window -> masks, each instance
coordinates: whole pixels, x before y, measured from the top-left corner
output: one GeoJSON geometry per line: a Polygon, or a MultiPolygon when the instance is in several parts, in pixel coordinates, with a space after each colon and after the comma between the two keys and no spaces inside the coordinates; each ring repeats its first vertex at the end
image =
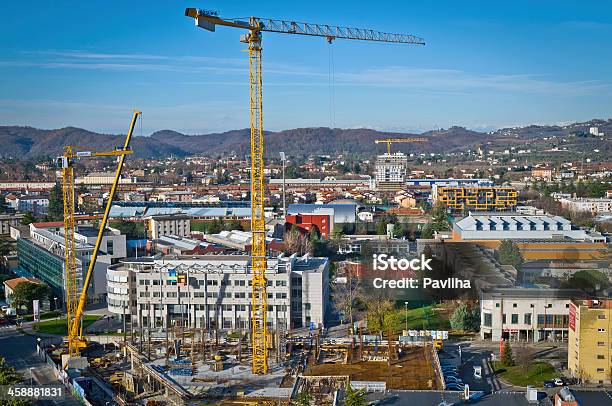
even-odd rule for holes
{"type": "Polygon", "coordinates": [[[281,293],[276,293],[276,298],[279,299],[286,299],[287,297],[287,293],[285,292],[281,293]]]}
{"type": "Polygon", "coordinates": [[[606,329],[605,331],[605,328],[598,328],[598,332],[603,333],[605,333],[606,329]]]}
{"type": "Polygon", "coordinates": [[[108,240],[107,243],[107,248],[106,250],[107,254],[112,255],[113,255],[114,249],[113,244],[113,240],[108,240]]]}
{"type": "Polygon", "coordinates": [[[496,303],[495,306],[497,308],[501,307],[500,306],[500,303],[496,303]]]}
{"type": "Polygon", "coordinates": [[[511,317],[511,324],[518,324],[518,320],[519,316],[518,314],[512,314],[511,317]]]}
{"type": "Polygon", "coordinates": [[[309,303],[304,303],[304,309],[307,310],[311,310],[311,304],[309,303]]]}
{"type": "Polygon", "coordinates": [[[277,287],[282,286],[287,286],[287,281],[283,280],[278,280],[277,279],[276,284],[277,287]]]}
{"type": "Polygon", "coordinates": [[[506,323],[506,314],[503,314],[502,317],[502,323],[506,323]]]}
{"type": "Polygon", "coordinates": [[[219,281],[210,279],[208,280],[207,281],[207,286],[218,286],[218,282],[219,281]]]}
{"type": "Polygon", "coordinates": [[[605,359],[605,356],[601,354],[598,354],[597,357],[598,360],[602,360],[605,359]]]}
{"type": "Polygon", "coordinates": [[[598,319],[603,319],[607,318],[605,316],[605,314],[598,314],[598,319]]]}
{"type": "Polygon", "coordinates": [[[222,310],[225,311],[232,311],[232,305],[222,305],[222,310]]]}
{"type": "Polygon", "coordinates": [[[177,296],[177,292],[166,292],[166,297],[171,298],[176,298],[177,296]]]}
{"type": "Polygon", "coordinates": [[[524,316],[524,324],[532,325],[532,314],[530,313],[525,313],[524,316]]]}
{"type": "Polygon", "coordinates": [[[545,324],[545,315],[543,314],[538,314],[537,318],[537,322],[540,326],[541,325],[545,324]]]}
{"type": "Polygon", "coordinates": [[[605,369],[603,368],[597,368],[597,373],[601,373],[605,372],[605,369]]]}
{"type": "Polygon", "coordinates": [[[235,292],[234,297],[237,298],[242,298],[242,299],[246,298],[246,292],[235,292]]]}
{"type": "Polygon", "coordinates": [[[517,308],[517,303],[513,303],[513,308],[517,308]]]}
{"type": "Polygon", "coordinates": [[[492,314],[490,313],[484,313],[484,326],[489,327],[493,326],[492,325],[492,314]]]}
{"type": "Polygon", "coordinates": [[[207,292],[207,298],[216,298],[218,297],[218,293],[216,292],[207,292]]]}
{"type": "Polygon", "coordinates": [[[246,281],[242,279],[238,279],[240,280],[235,280],[234,283],[235,286],[244,286],[242,287],[246,286],[246,281]]]}
{"type": "Polygon", "coordinates": [[[605,342],[597,342],[597,346],[605,346],[605,342]]]}

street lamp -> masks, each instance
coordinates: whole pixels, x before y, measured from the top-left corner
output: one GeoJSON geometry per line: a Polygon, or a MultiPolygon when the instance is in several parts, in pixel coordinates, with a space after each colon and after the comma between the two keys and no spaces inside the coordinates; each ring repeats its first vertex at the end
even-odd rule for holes
{"type": "Polygon", "coordinates": [[[33,386],[33,371],[34,367],[29,367],[30,373],[30,379],[31,377],[30,382],[31,386],[33,386]]]}
{"type": "Polygon", "coordinates": [[[408,328],[408,301],[406,301],[404,302],[405,306],[405,329],[407,332],[408,328]]]}
{"type": "Polygon", "coordinates": [[[286,187],[285,174],[286,156],[284,152],[280,152],[280,155],[282,163],[282,169],[283,187],[282,191],[283,211],[283,216],[287,217],[286,216],[286,191],[285,193],[286,187]]]}

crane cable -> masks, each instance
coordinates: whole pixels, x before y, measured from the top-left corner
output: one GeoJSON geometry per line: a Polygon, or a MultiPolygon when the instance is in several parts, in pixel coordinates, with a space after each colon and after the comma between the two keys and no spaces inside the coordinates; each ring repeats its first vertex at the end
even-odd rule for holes
{"type": "Polygon", "coordinates": [[[328,77],[329,99],[329,125],[330,129],[334,127],[335,123],[335,74],[334,69],[333,42],[328,40],[329,47],[328,48],[328,77]]]}

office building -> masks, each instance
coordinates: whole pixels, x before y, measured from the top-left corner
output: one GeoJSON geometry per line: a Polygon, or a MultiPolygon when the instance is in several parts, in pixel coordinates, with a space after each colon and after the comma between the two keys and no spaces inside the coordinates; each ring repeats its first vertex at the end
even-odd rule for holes
{"type": "Polygon", "coordinates": [[[396,191],[401,189],[405,185],[407,170],[407,156],[401,152],[393,153],[392,154],[386,153],[382,155],[378,155],[375,166],[375,178],[376,186],[379,191],[396,191]]]}
{"type": "MultiPolygon", "coordinates": [[[[25,275],[35,277],[52,287],[53,295],[64,300],[66,283],[65,268],[65,245],[63,229],[59,229],[55,223],[31,223],[30,228],[30,235],[26,238],[17,238],[18,273],[25,275]]],[[[106,268],[115,260],[126,256],[126,245],[125,236],[108,230],[104,233],[88,293],[88,300],[97,302],[103,301],[106,295],[106,268]]],[[[77,266],[76,270],[77,292],[81,291],[85,275],[87,271],[98,232],[91,227],[82,226],[77,228],[75,233],[77,266]]]]}
{"type": "Polygon", "coordinates": [[[569,311],[568,369],[573,376],[592,383],[612,383],[612,300],[608,299],[600,300],[582,300],[576,299],[571,301],[569,311]]]}
{"type": "MultiPolygon", "coordinates": [[[[143,327],[166,327],[176,325],[233,330],[250,328],[252,296],[250,257],[243,255],[201,255],[197,256],[172,256],[155,259],[151,258],[129,259],[108,268],[107,274],[109,311],[120,316],[124,315],[143,327]]],[[[266,276],[268,283],[268,323],[271,328],[295,328],[312,325],[325,326],[329,300],[329,259],[306,256],[298,256],[268,258],[266,276]]]]}
{"type": "Polygon", "coordinates": [[[571,298],[581,295],[581,291],[560,289],[494,288],[482,292],[480,301],[481,311],[481,323],[480,334],[482,339],[496,341],[504,340],[527,342],[552,341],[567,341],[568,333],[571,298]]]}

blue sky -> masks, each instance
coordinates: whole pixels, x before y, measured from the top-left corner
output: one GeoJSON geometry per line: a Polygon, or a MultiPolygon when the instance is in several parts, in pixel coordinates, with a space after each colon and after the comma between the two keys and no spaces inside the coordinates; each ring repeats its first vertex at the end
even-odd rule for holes
{"type": "Polygon", "coordinates": [[[396,131],[419,131],[455,125],[478,129],[537,123],[559,123],[612,117],[612,1],[435,1],[427,2],[387,1],[367,2],[345,1],[170,1],[35,1],[26,6],[20,2],[1,2],[0,35],[0,125],[29,125],[41,128],[58,128],[71,125],[104,132],[122,132],[127,128],[133,107],[143,110],[143,136],[160,129],[172,129],[188,133],[200,133],[248,127],[248,66],[238,30],[220,27],[213,33],[198,28],[183,13],[185,7],[201,7],[217,10],[223,17],[255,16],[366,28],[418,35],[426,40],[427,46],[381,44],[338,40],[330,47],[324,39],[264,33],[264,127],[271,130],[313,126],[362,127],[396,131]]]}

